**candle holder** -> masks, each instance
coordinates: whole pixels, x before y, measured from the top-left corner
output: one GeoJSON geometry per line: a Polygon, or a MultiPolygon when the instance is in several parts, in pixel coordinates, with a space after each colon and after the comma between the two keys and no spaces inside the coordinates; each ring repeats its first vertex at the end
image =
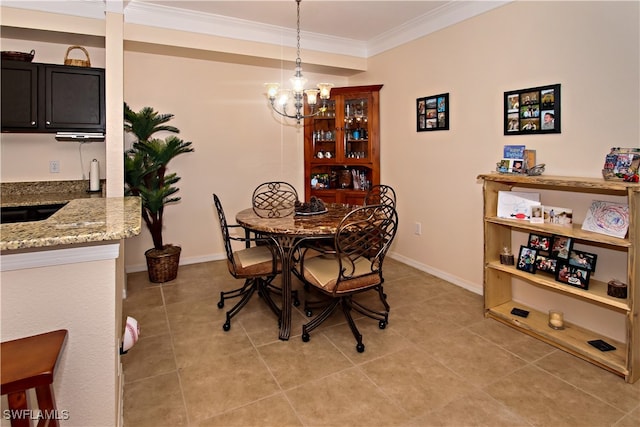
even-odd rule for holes
{"type": "Polygon", "coordinates": [[[515,264],[514,260],[514,256],[511,252],[509,248],[505,246],[503,249],[503,253],[500,254],[500,263],[506,265],[513,265],[515,264]]]}
{"type": "Polygon", "coordinates": [[[552,309],[553,310],[549,310],[549,317],[548,324],[551,328],[556,330],[560,330],[564,329],[564,323],[563,312],[558,310],[552,309]]]}

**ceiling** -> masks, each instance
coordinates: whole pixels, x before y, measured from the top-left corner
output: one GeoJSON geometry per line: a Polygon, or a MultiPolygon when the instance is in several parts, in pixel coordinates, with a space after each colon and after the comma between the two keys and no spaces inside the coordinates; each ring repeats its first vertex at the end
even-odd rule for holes
{"type": "MultiPolygon", "coordinates": [[[[437,11],[453,1],[374,1],[348,0],[339,1],[331,0],[305,0],[300,3],[301,19],[301,31],[309,32],[367,42],[380,34],[385,33],[416,18],[437,11]]],[[[296,0],[269,0],[201,1],[179,0],[170,1],[164,0],[132,0],[131,3],[145,3],[160,7],[169,7],[229,17],[296,30],[296,0]]]]}
{"type": "MultiPolygon", "coordinates": [[[[305,49],[364,58],[380,53],[508,3],[514,0],[449,0],[445,1],[425,0],[393,1],[386,0],[302,0],[300,6],[301,46],[305,49]]],[[[104,19],[105,10],[124,13],[125,22],[237,39],[292,47],[296,47],[296,0],[124,0],[120,2],[109,0],[0,0],[3,6],[35,10],[100,19],[104,19]]],[[[3,27],[3,34],[9,36],[8,28],[3,27]]]]}

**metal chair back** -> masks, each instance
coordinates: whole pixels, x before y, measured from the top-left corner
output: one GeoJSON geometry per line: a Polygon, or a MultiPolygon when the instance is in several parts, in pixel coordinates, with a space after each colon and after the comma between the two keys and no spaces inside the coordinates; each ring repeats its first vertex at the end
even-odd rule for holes
{"type": "Polygon", "coordinates": [[[364,275],[376,274],[380,276],[380,282],[382,282],[382,265],[387,252],[396,234],[398,225],[398,216],[396,211],[393,207],[386,205],[369,205],[354,210],[345,216],[338,227],[335,238],[335,245],[339,267],[339,276],[336,291],[340,291],[340,282],[352,280],[364,275]],[[363,269],[363,262],[368,263],[368,268],[363,269]]]}
{"type": "Polygon", "coordinates": [[[255,189],[252,198],[252,205],[255,213],[260,217],[275,218],[288,216],[293,214],[295,210],[295,205],[298,200],[298,194],[295,188],[290,183],[279,181],[274,181],[261,184],[255,189]]]}
{"type": "Polygon", "coordinates": [[[391,186],[379,184],[381,185],[373,185],[365,196],[364,205],[372,205],[379,204],[392,206],[394,209],[396,206],[396,194],[394,190],[391,186]]]}

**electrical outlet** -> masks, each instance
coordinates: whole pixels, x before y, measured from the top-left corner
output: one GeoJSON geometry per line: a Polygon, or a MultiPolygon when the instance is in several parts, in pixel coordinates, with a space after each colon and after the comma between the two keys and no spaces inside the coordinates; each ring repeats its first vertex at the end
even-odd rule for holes
{"type": "Polygon", "coordinates": [[[420,222],[416,222],[415,225],[415,234],[417,235],[421,235],[421,224],[420,222]]]}
{"type": "Polygon", "coordinates": [[[49,163],[49,172],[52,173],[59,173],[60,171],[60,162],[57,160],[51,160],[49,163]]]}

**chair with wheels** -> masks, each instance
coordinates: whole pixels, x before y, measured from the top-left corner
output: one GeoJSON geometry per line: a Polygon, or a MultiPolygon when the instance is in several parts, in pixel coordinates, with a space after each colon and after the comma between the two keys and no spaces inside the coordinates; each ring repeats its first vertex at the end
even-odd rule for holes
{"type": "Polygon", "coordinates": [[[394,208],[396,208],[396,194],[393,188],[387,185],[379,184],[371,187],[365,196],[364,205],[369,205],[380,204],[392,206],[394,208]]]}
{"type": "MultiPolygon", "coordinates": [[[[380,204],[393,207],[395,210],[396,206],[396,194],[394,190],[391,186],[382,184],[378,184],[372,186],[369,190],[365,196],[364,205],[369,205],[380,204]]],[[[389,309],[386,303],[386,294],[383,290],[380,294],[382,303],[389,309]]]]}
{"type": "MultiPolygon", "coordinates": [[[[259,236],[253,238],[246,235],[242,237],[231,235],[230,230],[243,228],[237,224],[228,224],[225,215],[222,205],[217,195],[213,194],[214,203],[217,211],[227,258],[227,265],[230,273],[234,278],[246,280],[240,288],[225,292],[221,290],[218,308],[223,309],[226,299],[241,298],[226,314],[226,320],[223,326],[223,330],[228,331],[231,326],[231,320],[248,302],[256,290],[263,299],[279,319],[282,311],[272,298],[272,293],[281,294],[281,289],[271,283],[281,271],[281,263],[277,255],[277,251],[273,246],[273,241],[269,237],[259,236]],[[244,248],[234,250],[232,245],[234,241],[244,243],[244,248]]],[[[298,305],[297,291],[294,295],[294,300],[298,305]]]]}
{"type": "Polygon", "coordinates": [[[295,204],[298,200],[298,194],[296,190],[291,184],[281,181],[266,182],[261,184],[254,190],[252,198],[252,205],[255,213],[260,217],[275,218],[288,216],[293,214],[295,210],[295,204]]]}
{"type": "MultiPolygon", "coordinates": [[[[382,205],[372,205],[358,208],[346,215],[338,226],[333,242],[333,249],[319,256],[315,253],[307,257],[307,251],[317,251],[318,247],[304,249],[298,266],[298,276],[306,284],[330,299],[324,310],[302,327],[302,338],[305,342],[310,340],[310,332],[319,326],[339,307],[345,316],[357,343],[356,348],[359,353],[366,349],[351,313],[353,310],[378,321],[381,329],[385,328],[388,322],[389,307],[382,295],[383,271],[383,261],[397,231],[398,217],[394,207],[382,205]],[[358,294],[372,290],[376,290],[385,304],[384,310],[373,310],[358,303],[353,297],[358,294]]],[[[305,311],[311,316],[310,303],[305,302],[305,311]]]]}

